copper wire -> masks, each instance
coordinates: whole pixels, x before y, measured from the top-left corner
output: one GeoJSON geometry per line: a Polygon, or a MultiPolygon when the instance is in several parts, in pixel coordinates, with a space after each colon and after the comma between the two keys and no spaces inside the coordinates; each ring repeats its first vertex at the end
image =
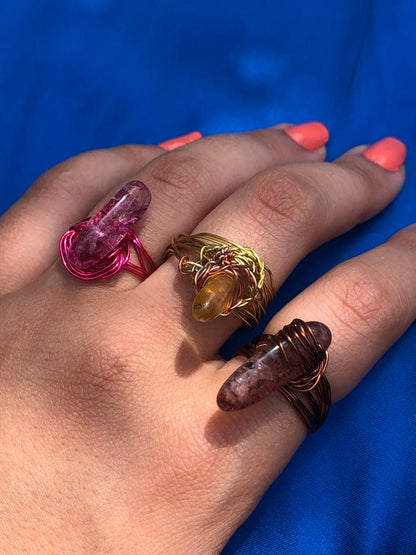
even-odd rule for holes
{"type": "Polygon", "coordinates": [[[167,257],[173,254],[178,258],[178,268],[181,273],[190,275],[193,279],[195,290],[198,294],[210,278],[219,273],[229,273],[235,278],[236,286],[230,308],[220,315],[226,316],[233,312],[248,325],[256,324],[265,311],[267,305],[273,299],[274,293],[272,274],[254,250],[247,247],[243,247],[222,237],[207,232],[194,235],[181,235],[173,239],[166,252],[167,257]],[[191,260],[192,254],[197,260],[191,260]]]}
{"type": "Polygon", "coordinates": [[[324,374],[328,364],[328,352],[322,348],[309,325],[300,319],[294,319],[292,323],[284,327],[276,336],[283,355],[288,363],[290,362],[287,344],[291,345],[292,349],[301,357],[305,370],[305,374],[280,388],[283,394],[299,414],[311,433],[315,432],[324,422],[328,413],[331,403],[331,391],[329,382],[324,374]]]}

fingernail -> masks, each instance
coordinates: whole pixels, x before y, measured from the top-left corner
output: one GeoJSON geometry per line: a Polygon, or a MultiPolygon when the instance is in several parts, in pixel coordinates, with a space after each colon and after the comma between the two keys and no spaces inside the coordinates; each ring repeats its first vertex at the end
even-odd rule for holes
{"type": "Polygon", "coordinates": [[[294,141],[307,150],[314,151],[326,144],[329,139],[329,132],[325,125],[319,122],[310,122],[307,123],[290,127],[284,130],[285,133],[291,137],[294,141]]]}
{"type": "Polygon", "coordinates": [[[197,140],[201,138],[202,134],[198,131],[195,131],[188,134],[168,140],[163,142],[158,145],[166,150],[173,150],[182,146],[186,144],[197,140]]]}
{"type": "Polygon", "coordinates": [[[402,166],[405,160],[407,150],[405,144],[401,141],[393,137],[386,137],[381,140],[376,142],[368,147],[362,154],[366,158],[385,169],[389,171],[398,171],[402,166]]]}
{"type": "Polygon", "coordinates": [[[138,220],[149,206],[151,198],[150,191],[143,182],[135,180],[126,184],[111,198],[101,210],[91,218],[85,226],[75,237],[69,249],[69,257],[74,266],[80,269],[86,269],[97,264],[119,245],[128,232],[132,230],[138,220]]]}

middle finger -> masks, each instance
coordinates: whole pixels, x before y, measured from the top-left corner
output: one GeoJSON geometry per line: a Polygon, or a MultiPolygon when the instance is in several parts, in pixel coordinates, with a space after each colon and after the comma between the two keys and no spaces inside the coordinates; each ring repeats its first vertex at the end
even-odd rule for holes
{"type": "Polygon", "coordinates": [[[324,145],[328,139],[328,131],[324,125],[318,122],[311,122],[297,126],[283,124],[266,129],[260,129],[246,133],[214,135],[202,138],[165,154],[152,161],[138,174],[137,178],[147,184],[152,192],[152,205],[140,224],[140,238],[157,264],[164,260],[164,248],[171,237],[180,229],[185,232],[190,232],[201,219],[245,181],[258,172],[276,165],[297,161],[318,161],[326,158],[324,145]]]}
{"type": "MultiPolygon", "coordinates": [[[[309,252],[324,242],[347,231],[359,223],[373,217],[392,201],[403,185],[405,172],[403,166],[406,150],[403,144],[396,139],[387,138],[369,147],[357,147],[332,163],[307,162],[291,164],[257,174],[213,210],[198,226],[193,233],[209,232],[222,236],[241,245],[250,246],[261,256],[273,274],[277,289],[299,261],[309,252]]],[[[191,281],[177,272],[177,262],[173,259],[165,264],[143,284],[140,294],[153,296],[151,290],[159,290],[159,296],[154,303],[163,302],[162,312],[171,316],[173,325],[180,328],[182,333],[176,334],[178,343],[174,348],[180,348],[183,340],[190,341],[193,349],[203,359],[208,359],[216,355],[219,348],[241,323],[236,317],[221,318],[205,323],[194,321],[191,309],[195,293],[191,281]],[[171,296],[160,295],[160,291],[168,287],[171,296]]]]}

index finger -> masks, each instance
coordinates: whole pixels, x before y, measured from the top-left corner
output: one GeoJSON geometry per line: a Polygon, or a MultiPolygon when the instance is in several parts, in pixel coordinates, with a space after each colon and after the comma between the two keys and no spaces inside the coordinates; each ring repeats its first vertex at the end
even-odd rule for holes
{"type": "Polygon", "coordinates": [[[54,262],[58,255],[58,239],[68,227],[87,216],[91,208],[118,183],[126,181],[140,170],[144,165],[164,151],[156,146],[134,145],[124,145],[117,147],[87,152],[69,159],[50,169],[38,179],[18,201],[0,218],[0,250],[1,260],[0,289],[2,293],[17,290],[40,274],[54,262]]]}

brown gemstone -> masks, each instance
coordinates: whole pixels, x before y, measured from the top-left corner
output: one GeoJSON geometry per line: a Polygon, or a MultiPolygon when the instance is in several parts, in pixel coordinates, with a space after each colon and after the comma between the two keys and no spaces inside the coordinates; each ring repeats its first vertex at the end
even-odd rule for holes
{"type": "MultiPolygon", "coordinates": [[[[304,355],[295,349],[292,344],[284,340],[282,343],[283,351],[275,335],[261,335],[248,345],[251,356],[223,384],[217,395],[217,404],[222,410],[233,411],[245,408],[261,400],[290,381],[305,374],[304,355]]],[[[331,332],[327,326],[319,322],[307,322],[309,327],[324,353],[331,343],[331,332]]]]}
{"type": "Polygon", "coordinates": [[[199,292],[195,298],[192,309],[195,319],[199,321],[204,322],[211,320],[217,317],[228,310],[232,305],[236,283],[234,276],[227,272],[217,274],[210,278],[199,292]]]}

